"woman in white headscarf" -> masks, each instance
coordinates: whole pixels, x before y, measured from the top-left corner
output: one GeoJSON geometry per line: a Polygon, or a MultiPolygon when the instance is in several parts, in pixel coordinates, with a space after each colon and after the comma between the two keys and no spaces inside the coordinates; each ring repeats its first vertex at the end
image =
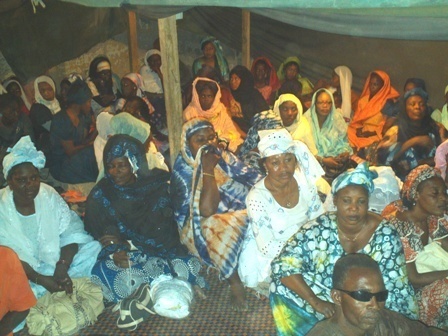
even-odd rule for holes
{"type": "Polygon", "coordinates": [[[161,52],[156,49],[149,49],[145,55],[144,60],[145,65],[140,68],[140,74],[143,79],[145,91],[153,94],[157,94],[162,95],[164,91],[163,90],[163,76],[161,72],[161,52]]]}
{"type": "Polygon", "coordinates": [[[89,277],[97,256],[101,249],[100,244],[84,231],[84,226],[82,221],[68,206],[59,194],[50,186],[40,182],[39,170],[45,166],[45,156],[41,151],[37,151],[29,136],[22,137],[3,160],[3,173],[8,182],[8,187],[1,189],[0,194],[0,244],[13,249],[17,254],[21,262],[35,296],[39,299],[46,293],[65,292],[70,295],[73,290],[73,279],[84,277],[89,277]]]}
{"type": "Polygon", "coordinates": [[[259,131],[260,139],[258,146],[261,158],[261,166],[266,170],[267,176],[252,187],[246,199],[249,227],[243,245],[238,270],[242,281],[247,287],[251,287],[266,294],[266,289],[270,282],[271,262],[281,251],[286,241],[304,224],[322,214],[324,210],[316,188],[316,182],[325,173],[305,144],[300,141],[294,141],[288,131],[284,129],[259,131]]]}
{"type": "Polygon", "coordinates": [[[283,125],[291,135],[294,140],[299,140],[305,143],[312,154],[317,155],[318,151],[314,140],[309,122],[303,115],[303,108],[299,99],[294,94],[281,94],[274,105],[273,112],[281,118],[283,125]]]}
{"type": "Polygon", "coordinates": [[[56,88],[53,80],[47,76],[41,76],[36,78],[34,82],[35,102],[32,106],[30,112],[30,119],[34,130],[37,148],[41,150],[48,155],[49,151],[50,136],[49,132],[53,116],[61,110],[60,104],[56,97],[56,88]]]}
{"type": "Polygon", "coordinates": [[[356,110],[357,100],[358,102],[359,96],[352,89],[352,73],[350,69],[346,66],[339,66],[334,69],[333,77],[332,75],[331,86],[336,90],[332,93],[335,98],[336,108],[340,108],[342,112],[342,116],[344,117],[346,121],[349,121],[354,110],[356,110]]]}

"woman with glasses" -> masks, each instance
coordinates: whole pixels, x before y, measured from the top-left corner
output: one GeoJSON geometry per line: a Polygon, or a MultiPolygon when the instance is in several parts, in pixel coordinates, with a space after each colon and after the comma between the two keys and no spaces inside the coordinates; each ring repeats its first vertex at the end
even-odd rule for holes
{"type": "Polygon", "coordinates": [[[401,199],[390,204],[384,209],[382,215],[389,220],[399,233],[403,245],[407,263],[406,264],[410,282],[416,289],[417,299],[420,315],[420,320],[426,324],[448,330],[448,269],[437,271],[437,264],[441,259],[446,260],[448,249],[448,223],[445,216],[447,199],[445,182],[441,177],[439,171],[427,165],[421,165],[411,171],[404,182],[401,192],[401,199]],[[423,253],[428,251],[430,247],[432,264],[431,271],[423,273],[422,269],[416,268],[423,253]],[[442,249],[432,249],[437,243],[442,249]],[[442,255],[440,260],[436,257],[442,255]]]}
{"type": "Polygon", "coordinates": [[[328,212],[306,224],[295,234],[291,237],[280,254],[272,263],[272,278],[270,300],[277,329],[279,335],[304,335],[320,320],[333,316],[335,309],[331,296],[332,276],[335,263],[341,256],[350,253],[363,253],[369,255],[379,264],[386,288],[390,294],[386,302],[386,307],[413,319],[417,319],[417,304],[414,297],[414,292],[408,281],[403,250],[398,233],[386,220],[368,210],[368,199],[374,189],[373,178],[377,176],[368,169],[367,163],[363,163],[352,171],[341,174],[333,181],[332,188],[336,212],[328,212]]]}
{"type": "Polygon", "coordinates": [[[174,164],[171,182],[171,196],[173,201],[174,213],[180,233],[181,242],[194,254],[198,256],[209,266],[217,268],[221,278],[229,280],[231,292],[230,296],[231,304],[235,310],[247,310],[244,287],[238,275],[237,268],[243,240],[247,230],[247,220],[245,199],[250,189],[261,177],[255,169],[245,166],[232,152],[218,148],[218,138],[212,124],[207,119],[197,118],[184,123],[181,139],[181,151],[174,164]]]}
{"type": "Polygon", "coordinates": [[[333,179],[348,168],[349,158],[352,150],[348,142],[347,133],[347,125],[341,113],[336,110],[333,95],[326,89],[319,89],[314,94],[312,100],[312,104],[310,108],[304,115],[311,127],[312,135],[318,151],[316,158],[326,172],[326,178],[333,179]]]}

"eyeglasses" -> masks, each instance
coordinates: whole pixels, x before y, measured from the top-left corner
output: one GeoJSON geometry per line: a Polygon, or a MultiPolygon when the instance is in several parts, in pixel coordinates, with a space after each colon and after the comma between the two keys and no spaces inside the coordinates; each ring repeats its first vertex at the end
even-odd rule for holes
{"type": "Polygon", "coordinates": [[[377,302],[384,302],[386,301],[388,296],[388,292],[387,290],[376,293],[371,293],[364,290],[352,291],[348,291],[341,289],[334,288],[336,289],[347,294],[354,299],[361,302],[368,302],[374,297],[375,297],[377,302]]]}
{"type": "Polygon", "coordinates": [[[319,105],[330,105],[333,103],[330,101],[317,101],[316,104],[319,105]]]}

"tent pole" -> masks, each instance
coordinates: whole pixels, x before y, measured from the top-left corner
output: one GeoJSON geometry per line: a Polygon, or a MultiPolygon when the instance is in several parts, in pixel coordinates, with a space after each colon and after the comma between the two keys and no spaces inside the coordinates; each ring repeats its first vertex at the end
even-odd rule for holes
{"type": "Polygon", "coordinates": [[[138,72],[139,70],[138,48],[137,31],[137,19],[136,12],[132,11],[128,11],[128,46],[129,54],[130,68],[130,72],[138,72]]]}
{"type": "Polygon", "coordinates": [[[250,68],[250,11],[243,9],[242,12],[242,64],[248,68],[250,68]]]}
{"type": "Polygon", "coordinates": [[[161,47],[162,61],[162,71],[164,79],[164,95],[166,108],[169,137],[170,154],[171,166],[173,166],[176,157],[180,150],[180,144],[183,120],[182,119],[182,106],[180,80],[179,64],[178,41],[176,20],[176,16],[175,15],[158,20],[159,35],[161,47]]]}

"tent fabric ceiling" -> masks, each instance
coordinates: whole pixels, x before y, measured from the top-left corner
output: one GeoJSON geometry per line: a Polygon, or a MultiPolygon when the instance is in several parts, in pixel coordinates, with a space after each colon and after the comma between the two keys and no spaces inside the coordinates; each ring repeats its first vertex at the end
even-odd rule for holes
{"type": "Polygon", "coordinates": [[[419,0],[379,0],[375,1],[327,0],[312,1],[306,0],[257,0],[253,1],[241,0],[232,0],[231,5],[221,0],[197,0],[193,1],[183,0],[110,0],[106,1],[90,0],[63,0],[65,1],[93,7],[118,7],[123,6],[135,9],[139,13],[149,18],[154,19],[170,16],[187,10],[192,7],[201,6],[223,6],[245,8],[257,14],[272,18],[296,26],[325,32],[364,37],[372,37],[396,39],[427,40],[448,40],[448,2],[444,0],[423,1],[419,0]]]}
{"type": "Polygon", "coordinates": [[[127,29],[125,12],[119,8],[90,8],[54,0],[45,0],[46,9],[39,9],[37,14],[33,14],[30,4],[23,5],[11,11],[0,13],[0,48],[5,58],[15,73],[21,80],[26,81],[39,75],[50,68],[62,62],[80,56],[93,46],[114,36],[127,29]]]}

